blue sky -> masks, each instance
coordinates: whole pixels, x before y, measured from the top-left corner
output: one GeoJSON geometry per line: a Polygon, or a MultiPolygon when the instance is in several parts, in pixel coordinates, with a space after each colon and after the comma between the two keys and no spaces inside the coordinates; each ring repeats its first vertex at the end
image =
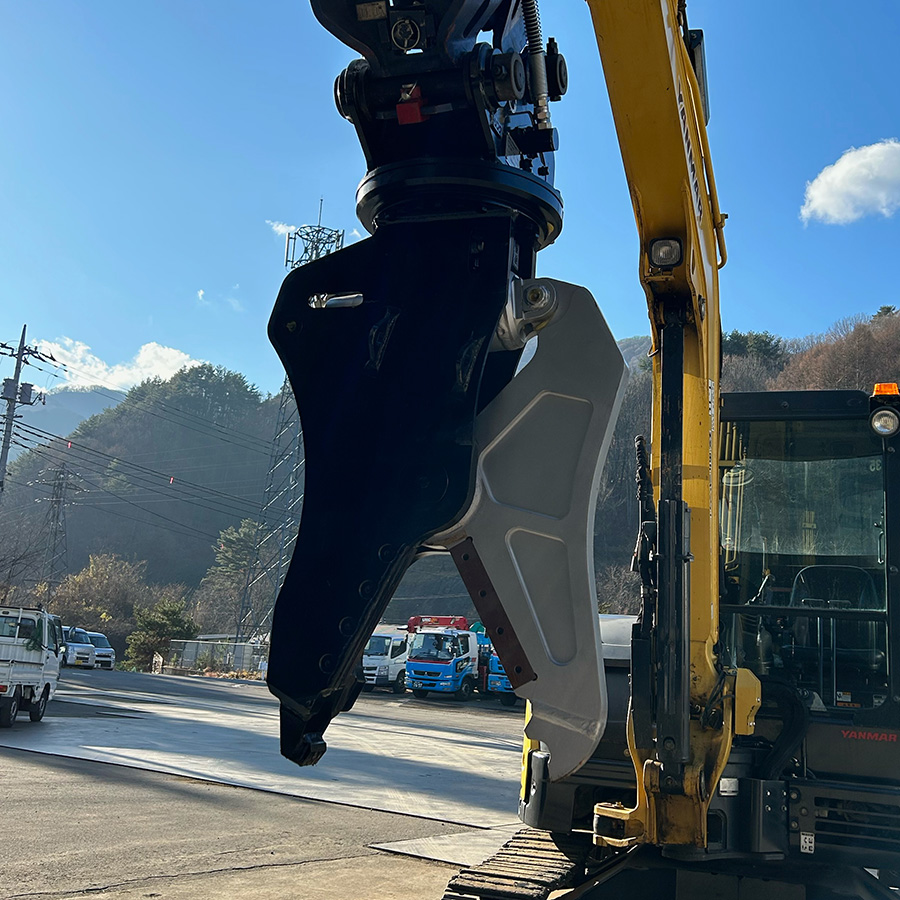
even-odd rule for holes
{"type": "MultiPolygon", "coordinates": [[[[283,238],[267,223],[314,224],[324,196],[323,224],[357,233],[354,193],[365,166],[352,128],[334,109],[331,83],[354,54],[321,29],[303,0],[132,3],[119,0],[0,0],[0,315],[0,341],[14,342],[27,321],[30,344],[38,341],[97,382],[125,386],[151,374],[168,375],[185,362],[199,359],[240,371],[265,392],[276,392],[284,375],[264,333],[282,276],[283,238]]],[[[825,331],[835,320],[899,303],[892,271],[900,235],[900,122],[895,41],[900,27],[900,5],[894,0],[795,2],[727,3],[690,0],[691,25],[705,30],[712,110],[710,137],[730,256],[720,286],[724,329],[767,330],[790,338],[825,331]]],[[[618,338],[649,332],[637,273],[637,237],[586,5],[576,0],[543,3],[544,34],[556,36],[570,67],[570,92],[553,110],[561,141],[556,180],[566,202],[564,233],[539,259],[539,273],[589,286],[618,338]]],[[[62,381],[32,370],[32,381],[50,388],[62,381]]],[[[12,375],[12,361],[0,357],[0,377],[12,375]]]]}

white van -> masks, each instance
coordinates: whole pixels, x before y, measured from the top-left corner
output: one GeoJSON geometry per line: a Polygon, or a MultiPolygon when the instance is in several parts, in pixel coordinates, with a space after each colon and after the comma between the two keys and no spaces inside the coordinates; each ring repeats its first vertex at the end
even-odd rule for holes
{"type": "Polygon", "coordinates": [[[28,711],[31,722],[39,722],[44,716],[48,702],[54,695],[58,681],[62,648],[62,633],[60,620],[39,608],[0,607],[0,727],[11,727],[20,711],[28,711]]]}
{"type": "Polygon", "coordinates": [[[406,682],[406,665],[408,649],[408,633],[383,631],[372,635],[363,653],[362,663],[365,680],[363,691],[372,691],[376,686],[389,687],[397,694],[405,692],[406,682]]]}

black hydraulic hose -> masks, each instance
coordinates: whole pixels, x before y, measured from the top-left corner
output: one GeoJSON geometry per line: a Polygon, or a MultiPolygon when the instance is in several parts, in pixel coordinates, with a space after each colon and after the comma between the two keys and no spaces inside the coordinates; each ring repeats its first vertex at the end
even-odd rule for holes
{"type": "Polygon", "coordinates": [[[783,725],[781,732],[774,742],[768,755],[762,763],[760,777],[765,781],[779,778],[784,769],[793,757],[806,735],[810,719],[809,709],[794,686],[786,681],[770,676],[762,676],[761,681],[763,702],[772,701],[777,705],[781,713],[783,725]]]}

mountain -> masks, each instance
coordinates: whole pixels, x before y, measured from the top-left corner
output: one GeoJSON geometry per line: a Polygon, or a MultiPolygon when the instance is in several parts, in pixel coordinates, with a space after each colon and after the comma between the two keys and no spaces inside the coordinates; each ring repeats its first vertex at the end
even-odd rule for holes
{"type": "MultiPolygon", "coordinates": [[[[21,406],[16,410],[24,424],[54,435],[66,436],[73,432],[81,422],[118,404],[124,395],[114,391],[98,387],[83,388],[79,387],[64,387],[47,392],[44,403],[37,403],[32,406],[21,406]]],[[[10,460],[15,459],[24,449],[14,445],[10,452],[10,460]]]]}
{"type": "Polygon", "coordinates": [[[627,365],[632,370],[638,367],[641,362],[646,359],[651,346],[651,338],[646,335],[641,335],[621,339],[617,341],[617,345],[624,358],[627,365]]]}

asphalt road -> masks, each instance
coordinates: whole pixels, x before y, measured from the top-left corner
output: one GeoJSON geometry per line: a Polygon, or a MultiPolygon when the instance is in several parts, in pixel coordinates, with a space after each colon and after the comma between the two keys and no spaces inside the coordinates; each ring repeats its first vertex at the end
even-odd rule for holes
{"type": "Polygon", "coordinates": [[[100,898],[162,898],[200,900],[215,896],[321,900],[436,898],[458,866],[484,859],[518,827],[515,817],[522,713],[480,699],[466,705],[442,698],[423,701],[379,693],[368,694],[328,730],[330,749],[318,767],[300,770],[277,754],[277,705],[262,684],[66,669],[57,697],[40,725],[24,719],[0,733],[0,805],[5,823],[14,823],[16,852],[7,853],[0,871],[0,898],[65,898],[87,894],[100,898]]]}

